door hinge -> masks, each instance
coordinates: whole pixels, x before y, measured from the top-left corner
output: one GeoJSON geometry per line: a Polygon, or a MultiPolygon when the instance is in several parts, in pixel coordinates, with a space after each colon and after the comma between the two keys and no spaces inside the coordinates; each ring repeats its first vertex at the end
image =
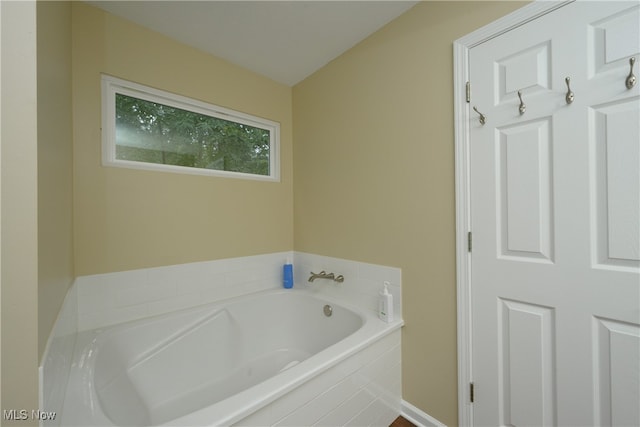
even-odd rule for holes
{"type": "Polygon", "coordinates": [[[469,103],[470,103],[471,95],[471,88],[469,80],[467,83],[466,81],[466,102],[469,103]]]}
{"type": "Polygon", "coordinates": [[[474,384],[472,381],[470,384],[470,402],[473,403],[474,401],[474,384]]]}
{"type": "Polygon", "coordinates": [[[472,252],[472,232],[469,231],[468,234],[468,252],[472,252]]]}

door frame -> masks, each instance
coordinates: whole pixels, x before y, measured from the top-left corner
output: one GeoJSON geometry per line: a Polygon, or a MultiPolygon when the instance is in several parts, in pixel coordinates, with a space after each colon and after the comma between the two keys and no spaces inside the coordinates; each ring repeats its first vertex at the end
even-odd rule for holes
{"type": "Polygon", "coordinates": [[[470,165],[469,161],[470,121],[477,119],[471,111],[473,104],[473,88],[471,88],[471,102],[467,102],[467,83],[469,79],[469,50],[478,45],[549,13],[576,0],[544,1],[537,0],[453,42],[454,83],[454,127],[455,161],[456,223],[457,329],[458,363],[458,424],[462,426],[473,426],[473,406],[470,401],[470,385],[473,381],[472,362],[472,332],[471,325],[472,317],[471,294],[471,253],[468,248],[471,218],[470,205],[470,186],[469,177],[470,165]]]}

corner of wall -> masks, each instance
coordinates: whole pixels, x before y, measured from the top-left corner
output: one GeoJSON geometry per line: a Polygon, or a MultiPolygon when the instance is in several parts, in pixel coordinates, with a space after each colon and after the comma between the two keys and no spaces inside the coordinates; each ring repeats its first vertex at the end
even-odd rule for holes
{"type": "Polygon", "coordinates": [[[42,361],[47,342],[63,304],[66,295],[73,282],[73,192],[71,78],[71,4],[67,1],[54,2],[38,2],[36,6],[37,68],[37,157],[38,271],[38,358],[42,361]]]}

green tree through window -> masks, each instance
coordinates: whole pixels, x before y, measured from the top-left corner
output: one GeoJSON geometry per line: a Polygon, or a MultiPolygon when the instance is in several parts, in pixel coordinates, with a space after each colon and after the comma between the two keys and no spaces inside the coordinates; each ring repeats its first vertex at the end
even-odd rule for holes
{"type": "Polygon", "coordinates": [[[237,172],[269,176],[271,139],[270,130],[228,120],[116,93],[115,98],[115,159],[120,160],[237,172]]]}

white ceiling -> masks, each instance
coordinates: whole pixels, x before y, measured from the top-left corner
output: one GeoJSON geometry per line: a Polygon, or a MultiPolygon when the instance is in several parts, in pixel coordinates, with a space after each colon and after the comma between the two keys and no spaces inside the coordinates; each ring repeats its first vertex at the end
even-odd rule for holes
{"type": "Polygon", "coordinates": [[[211,0],[207,1],[87,1],[109,12],[166,35],[174,39],[207,52],[284,84],[291,86],[299,82],[413,6],[417,1],[394,0],[390,1],[367,0],[351,1],[308,1],[304,0],[286,1],[230,1],[211,0]]]}

